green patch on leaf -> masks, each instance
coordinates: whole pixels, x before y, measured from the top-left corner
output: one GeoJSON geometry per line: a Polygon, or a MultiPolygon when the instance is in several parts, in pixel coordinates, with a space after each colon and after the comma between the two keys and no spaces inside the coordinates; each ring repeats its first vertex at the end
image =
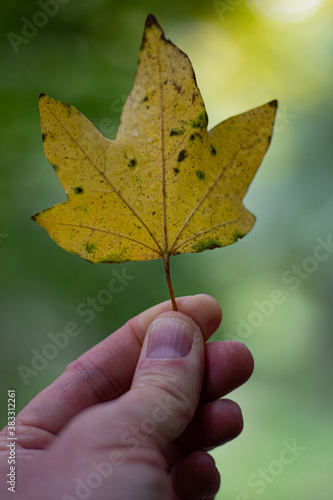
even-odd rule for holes
{"type": "Polygon", "coordinates": [[[72,113],[72,106],[71,106],[68,104],[63,102],[63,104],[62,102],[63,106],[66,110],[67,116],[70,117],[71,117],[72,113]]]}
{"type": "Polygon", "coordinates": [[[75,194],[83,194],[84,192],[84,188],[82,186],[78,186],[73,188],[72,188],[75,194]]]}
{"type": "Polygon", "coordinates": [[[244,237],[246,235],[236,230],[232,235],[233,241],[235,242],[244,237]]]}
{"type": "Polygon", "coordinates": [[[87,253],[94,253],[94,252],[97,248],[96,244],[87,242],[85,245],[85,249],[87,253]]]}
{"type": "Polygon", "coordinates": [[[205,173],[200,170],[197,170],[196,172],[196,176],[197,176],[199,180],[204,180],[205,178],[205,173]]]}
{"type": "Polygon", "coordinates": [[[192,128],[200,128],[200,130],[204,130],[207,127],[208,121],[207,113],[204,111],[200,113],[196,119],[192,121],[192,128]]]}
{"type": "Polygon", "coordinates": [[[203,251],[206,250],[210,250],[218,247],[222,247],[223,246],[219,240],[217,239],[208,239],[210,240],[202,241],[201,241],[192,246],[194,252],[198,253],[203,251]]]}
{"type": "Polygon", "coordinates": [[[128,248],[127,247],[123,247],[120,252],[116,253],[109,254],[104,258],[97,262],[104,263],[119,263],[128,261],[128,259],[126,256],[128,248]]]}

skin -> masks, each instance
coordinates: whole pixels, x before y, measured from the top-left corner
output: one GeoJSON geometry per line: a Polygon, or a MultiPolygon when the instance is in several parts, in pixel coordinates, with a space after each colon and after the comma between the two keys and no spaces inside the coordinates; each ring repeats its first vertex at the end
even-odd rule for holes
{"type": "MultiPolygon", "coordinates": [[[[79,499],[81,494],[92,500],[208,500],[213,499],[220,486],[220,477],[213,458],[206,452],[236,437],[243,428],[242,414],[237,404],[228,399],[220,399],[247,380],[253,371],[253,359],[247,348],[241,343],[234,341],[205,343],[219,326],[222,315],[219,305],[213,298],[205,295],[177,298],[178,312],[171,311],[170,301],[155,306],[128,321],[125,325],[70,364],[62,375],[33,399],[16,417],[16,467],[17,471],[16,500],[68,500],[79,499]],[[178,359],[154,359],[147,355],[148,338],[153,335],[148,327],[155,319],[167,316],[180,319],[192,333],[194,341],[189,353],[178,359]]],[[[0,432],[0,469],[2,478],[8,473],[7,429],[0,432]]],[[[7,486],[3,480],[0,485],[1,499],[13,498],[13,493],[7,491],[7,486]]]]}

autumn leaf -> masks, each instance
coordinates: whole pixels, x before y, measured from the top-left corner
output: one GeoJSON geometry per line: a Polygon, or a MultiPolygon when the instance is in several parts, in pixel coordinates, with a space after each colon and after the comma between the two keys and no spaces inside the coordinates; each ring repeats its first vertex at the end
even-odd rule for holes
{"type": "Polygon", "coordinates": [[[85,116],[72,106],[43,95],[39,96],[42,134],[45,155],[53,167],[67,195],[67,201],[32,216],[62,248],[94,263],[105,262],[109,263],[163,258],[173,305],[176,309],[169,273],[169,256],[230,245],[249,232],[256,219],[241,203],[270,143],[277,104],[274,101],[224,121],[207,132],[208,118],[189,58],[166,38],[155,18],[149,14],[146,22],[133,89],[124,106],[116,140],[105,138],[85,116]]]}

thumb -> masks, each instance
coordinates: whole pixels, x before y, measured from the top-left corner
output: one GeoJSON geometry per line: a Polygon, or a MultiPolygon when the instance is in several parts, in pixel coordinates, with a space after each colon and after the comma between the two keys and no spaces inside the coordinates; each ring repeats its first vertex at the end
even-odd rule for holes
{"type": "Polygon", "coordinates": [[[199,326],[187,315],[177,312],[169,312],[156,317],[147,330],[131,389],[124,397],[123,404],[127,405],[136,421],[137,425],[145,436],[145,442],[157,448],[162,449],[170,442],[178,437],[185,429],[193,417],[198,404],[204,375],[204,341],[199,326]]]}
{"type": "MultiPolygon", "coordinates": [[[[169,491],[170,485],[165,473],[165,460],[160,452],[183,432],[193,417],[199,401],[204,373],[204,342],[199,326],[188,316],[179,312],[167,312],[156,317],[147,330],[133,379],[131,389],[115,400],[91,407],[74,419],[64,430],[61,437],[54,443],[51,467],[54,471],[54,463],[61,470],[62,478],[61,486],[82,491],[82,478],[101,485],[95,498],[151,498],[152,489],[159,492],[153,498],[162,498],[161,491],[169,491]]],[[[78,494],[76,498],[89,498],[78,494]]],[[[74,498],[64,494],[61,498],[74,498]]],[[[58,483],[53,490],[58,491],[58,483]]]]}

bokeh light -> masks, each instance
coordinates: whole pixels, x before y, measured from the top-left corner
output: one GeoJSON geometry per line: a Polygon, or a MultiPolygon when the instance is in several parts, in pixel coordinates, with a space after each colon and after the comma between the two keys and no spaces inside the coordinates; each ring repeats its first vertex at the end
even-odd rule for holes
{"type": "Polygon", "coordinates": [[[276,21],[289,23],[290,22],[299,22],[313,15],[320,7],[323,0],[247,0],[246,1],[250,8],[276,21]]]}

